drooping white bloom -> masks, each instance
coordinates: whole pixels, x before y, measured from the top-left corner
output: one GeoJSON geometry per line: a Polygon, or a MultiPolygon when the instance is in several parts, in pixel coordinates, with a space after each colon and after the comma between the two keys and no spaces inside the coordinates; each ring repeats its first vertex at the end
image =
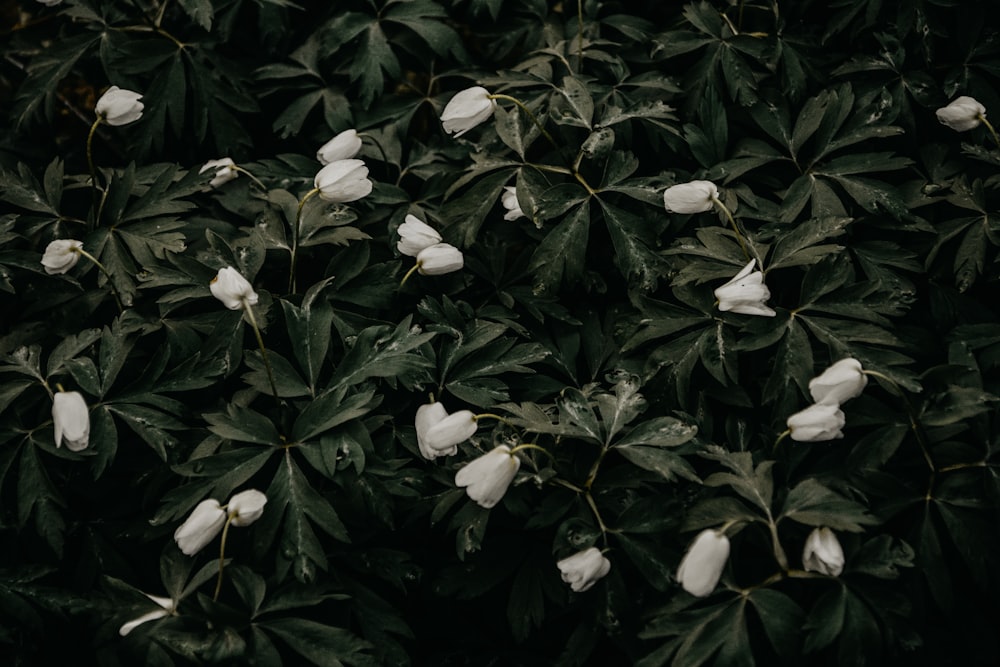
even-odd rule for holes
{"type": "Polygon", "coordinates": [[[37,0],[39,3],[49,7],[55,6],[61,3],[64,0],[37,0]]]}
{"type": "Polygon", "coordinates": [[[121,89],[117,86],[111,86],[98,100],[95,107],[95,113],[102,121],[112,126],[120,126],[132,123],[141,118],[144,105],[139,101],[143,96],[133,91],[121,89]]]}
{"type": "Polygon", "coordinates": [[[448,452],[455,453],[455,447],[469,438],[476,432],[478,425],[474,413],[468,410],[462,410],[446,416],[429,425],[423,434],[423,441],[428,448],[439,452],[448,452]]]}
{"type": "Polygon", "coordinates": [[[415,419],[415,427],[419,450],[424,458],[432,460],[440,456],[448,456],[456,454],[458,450],[457,443],[442,447],[443,440],[428,440],[427,435],[428,430],[449,416],[442,403],[436,402],[422,405],[417,409],[415,419]]]}
{"type": "Polygon", "coordinates": [[[139,625],[174,614],[176,610],[176,602],[170,598],[163,597],[146,594],[148,598],[157,604],[160,608],[145,614],[137,618],[122,625],[119,631],[120,636],[126,636],[139,625]]]}
{"type": "Polygon", "coordinates": [[[358,153],[362,146],[362,141],[355,129],[348,129],[336,135],[319,148],[316,154],[317,159],[321,164],[326,165],[339,160],[354,158],[358,153]]]}
{"type": "Polygon", "coordinates": [[[501,445],[480,456],[468,463],[457,472],[455,482],[457,486],[466,488],[467,496],[481,506],[488,509],[494,507],[502,498],[520,467],[520,459],[511,453],[509,446],[501,445]]]}
{"type": "Polygon", "coordinates": [[[960,96],[946,106],[938,109],[936,113],[937,119],[944,125],[956,131],[962,132],[974,129],[981,124],[986,115],[986,108],[974,98],[967,96],[960,96]]]}
{"type": "Polygon", "coordinates": [[[373,186],[372,182],[367,178],[369,171],[362,160],[356,159],[344,159],[331,162],[322,168],[315,176],[314,185],[320,191],[319,196],[324,200],[337,203],[343,203],[355,201],[363,198],[372,192],[373,186]]]}
{"type": "Polygon", "coordinates": [[[806,541],[803,552],[802,558],[804,569],[836,577],[842,573],[845,562],[844,552],[834,532],[828,527],[818,527],[811,532],[806,541]]]}
{"type": "Polygon", "coordinates": [[[57,449],[65,439],[68,450],[76,452],[85,449],[89,443],[90,423],[88,406],[80,393],[75,391],[66,392],[60,391],[54,395],[52,408],[51,412],[54,426],[54,439],[57,449]]]}
{"type": "Polygon", "coordinates": [[[456,271],[462,269],[464,265],[464,255],[458,248],[446,243],[439,243],[421,250],[416,257],[418,272],[424,275],[439,275],[456,271]]]}
{"type": "Polygon", "coordinates": [[[790,439],[801,442],[812,442],[825,441],[842,438],[843,434],[841,430],[846,422],[845,416],[837,404],[814,404],[790,416],[787,420],[787,426],[790,431],[790,439]]]}
{"type": "Polygon", "coordinates": [[[557,566],[560,571],[563,581],[570,584],[571,588],[574,592],[583,592],[589,589],[610,571],[610,561],[594,546],[557,562],[557,566]]]}
{"type": "Polygon", "coordinates": [[[484,88],[477,86],[462,90],[454,96],[446,106],[440,118],[444,131],[449,134],[453,134],[457,137],[489,119],[493,114],[496,107],[496,101],[490,98],[490,93],[484,88]]]}
{"type": "Polygon", "coordinates": [[[250,525],[262,516],[264,506],[267,502],[266,494],[254,489],[248,489],[232,496],[226,507],[232,526],[243,527],[250,525]]]}
{"type": "Polygon", "coordinates": [[[441,243],[443,239],[438,232],[428,225],[414,216],[408,214],[401,225],[397,229],[400,239],[397,243],[397,248],[401,254],[415,257],[426,248],[441,243]]]}
{"type": "Polygon", "coordinates": [[[520,207],[517,197],[516,186],[505,186],[501,198],[502,205],[507,211],[504,217],[505,220],[512,221],[526,216],[520,207]]]}
{"type": "Polygon", "coordinates": [[[236,310],[243,308],[244,301],[251,306],[258,304],[259,297],[250,284],[236,269],[228,266],[219,270],[216,276],[210,283],[210,292],[229,309],[236,310]]]}
{"type": "Polygon", "coordinates": [[[728,537],[719,530],[707,529],[699,533],[689,547],[678,568],[676,575],[677,580],[687,592],[696,597],[706,597],[714,590],[721,576],[730,552],[730,543],[728,537]]]}
{"type": "Polygon", "coordinates": [[[77,240],[69,239],[57,239],[48,244],[41,260],[45,272],[50,275],[67,273],[77,263],[80,257],[79,250],[83,248],[83,243],[77,240]]]}
{"type": "Polygon", "coordinates": [[[775,311],[769,307],[765,303],[770,296],[770,291],[764,283],[763,273],[759,271],[753,271],[756,260],[751,260],[735,277],[715,290],[714,294],[719,303],[718,307],[720,311],[731,311],[735,313],[772,317],[776,315],[775,311]]]}
{"type": "Polygon", "coordinates": [[[691,214],[711,211],[718,196],[718,187],[710,181],[698,180],[686,183],[680,184],[669,187],[664,191],[663,198],[666,211],[683,214],[691,214]]]}
{"type": "Polygon", "coordinates": [[[846,358],[838,361],[829,367],[821,374],[810,381],[808,387],[814,402],[819,403],[839,405],[850,399],[858,396],[862,393],[868,382],[868,378],[863,372],[862,365],[858,360],[851,358],[846,358]]]}
{"type": "Polygon", "coordinates": [[[228,157],[215,160],[211,160],[205,163],[198,172],[203,173],[211,169],[214,170],[214,176],[209,183],[210,187],[216,188],[238,177],[238,171],[234,169],[235,165],[234,161],[228,157]]]}
{"type": "Polygon", "coordinates": [[[222,529],[227,519],[227,513],[215,499],[206,499],[198,504],[186,520],[175,530],[174,538],[178,546],[183,553],[190,556],[196,554],[217,536],[222,529]]]}

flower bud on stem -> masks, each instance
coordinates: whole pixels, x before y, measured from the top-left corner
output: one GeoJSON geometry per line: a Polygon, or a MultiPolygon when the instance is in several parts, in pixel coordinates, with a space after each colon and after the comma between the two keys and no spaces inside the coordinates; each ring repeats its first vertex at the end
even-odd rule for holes
{"type": "Polygon", "coordinates": [[[296,279],[295,275],[298,244],[299,240],[301,219],[304,206],[308,200],[321,192],[320,188],[314,188],[307,193],[299,202],[293,227],[293,237],[291,251],[290,264],[289,293],[295,294],[296,289],[296,279]]]}
{"type": "Polygon", "coordinates": [[[262,191],[267,192],[267,188],[256,176],[246,169],[241,166],[234,164],[229,168],[235,171],[242,173],[249,177],[262,191]]]}
{"type": "Polygon", "coordinates": [[[77,253],[91,261],[106,277],[120,314],[124,312],[124,308],[118,292],[115,286],[110,273],[104,265],[91,254],[79,247],[74,247],[71,251],[77,253]]]}

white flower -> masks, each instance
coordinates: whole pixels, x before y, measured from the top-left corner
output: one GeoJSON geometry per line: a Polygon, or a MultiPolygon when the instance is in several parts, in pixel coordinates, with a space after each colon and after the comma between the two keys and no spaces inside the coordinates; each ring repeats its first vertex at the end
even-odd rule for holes
{"type": "Polygon", "coordinates": [[[490,98],[490,93],[484,88],[477,86],[459,92],[449,101],[440,117],[445,133],[453,134],[457,137],[487,120],[492,116],[496,107],[496,101],[490,98]]]}
{"type": "Polygon", "coordinates": [[[37,0],[39,3],[49,7],[55,6],[61,3],[63,0],[37,0]]]}
{"type": "Polygon", "coordinates": [[[407,215],[403,223],[397,229],[400,239],[397,243],[397,248],[401,254],[415,257],[423,250],[433,245],[441,243],[443,239],[437,231],[413,215],[407,215]]]}
{"type": "Polygon", "coordinates": [[[170,598],[155,596],[146,594],[147,597],[162,608],[147,613],[137,618],[122,625],[119,631],[120,636],[126,636],[138,626],[149,621],[156,620],[174,614],[176,610],[176,603],[170,598]]]}
{"type": "Polygon", "coordinates": [[[843,434],[841,430],[846,421],[845,416],[837,404],[815,404],[790,416],[787,420],[787,426],[790,431],[790,439],[801,442],[810,442],[825,441],[842,438],[843,434]]]}
{"type": "Polygon", "coordinates": [[[864,373],[860,362],[852,358],[846,358],[838,361],[829,367],[821,374],[810,381],[808,387],[814,402],[818,403],[839,405],[850,399],[860,395],[868,383],[868,378],[864,373]]]}
{"type": "Polygon", "coordinates": [[[751,260],[735,277],[715,290],[714,294],[719,303],[718,307],[720,311],[731,311],[735,313],[773,317],[777,313],[765,304],[770,295],[770,291],[763,282],[763,272],[753,270],[756,260],[751,260]]]}
{"type": "Polygon", "coordinates": [[[464,257],[461,251],[452,245],[445,243],[439,243],[421,250],[416,257],[418,272],[424,275],[439,275],[459,270],[464,267],[464,257]]]}
{"type": "Polygon", "coordinates": [[[354,158],[358,153],[362,146],[362,141],[355,129],[348,129],[338,134],[331,139],[318,149],[316,155],[317,159],[321,164],[326,165],[339,160],[354,158]]]}
{"type": "Polygon", "coordinates": [[[722,532],[712,529],[707,529],[699,533],[689,547],[678,568],[676,575],[677,580],[687,592],[696,597],[706,597],[714,590],[721,576],[730,552],[730,543],[728,537],[722,532]]]}
{"type": "Polygon", "coordinates": [[[664,205],[667,212],[690,214],[705,212],[712,210],[715,201],[718,197],[718,187],[710,181],[696,180],[688,183],[678,184],[670,187],[665,190],[663,195],[664,205]]]}
{"type": "Polygon", "coordinates": [[[610,561],[595,547],[591,547],[557,562],[557,566],[561,572],[561,576],[564,582],[569,583],[573,592],[583,592],[591,588],[595,583],[610,571],[610,561]]]}
{"type": "Polygon", "coordinates": [[[807,538],[804,548],[802,558],[804,569],[836,577],[842,573],[845,562],[844,552],[834,532],[829,527],[820,527],[814,529],[807,538]]]}
{"type": "Polygon", "coordinates": [[[488,509],[494,507],[502,498],[520,467],[520,459],[510,453],[510,447],[502,445],[468,463],[456,473],[455,482],[458,487],[466,487],[467,495],[479,505],[488,509]]]}
{"type": "MultiPolygon", "coordinates": [[[[456,453],[456,446],[470,437],[476,432],[478,425],[474,414],[468,410],[461,410],[450,415],[446,414],[432,423],[428,423],[422,435],[424,446],[440,455],[447,455],[456,453]]],[[[433,409],[426,416],[435,417],[441,414],[439,410],[433,409]]],[[[421,433],[418,429],[418,441],[421,433]]]]}
{"type": "Polygon", "coordinates": [[[262,516],[263,508],[267,501],[266,494],[254,489],[249,489],[236,494],[230,498],[226,507],[232,526],[243,527],[250,525],[262,516]]]}
{"type": "Polygon", "coordinates": [[[526,216],[520,207],[517,197],[516,186],[505,186],[501,198],[502,205],[507,211],[504,217],[505,220],[512,221],[526,216]]]}
{"type": "Polygon", "coordinates": [[[210,292],[229,309],[236,310],[243,308],[244,301],[251,306],[258,304],[259,297],[250,284],[236,269],[227,266],[219,271],[210,283],[210,292]]]}
{"type": "Polygon", "coordinates": [[[210,187],[216,188],[238,177],[238,171],[234,169],[235,163],[231,158],[227,157],[216,160],[211,160],[205,163],[199,171],[199,174],[214,168],[214,176],[209,183],[210,187]]]}
{"type": "Polygon", "coordinates": [[[139,101],[143,96],[133,91],[121,89],[117,86],[111,86],[98,100],[95,107],[95,113],[104,122],[112,126],[122,126],[136,121],[142,116],[143,104],[139,101]]]}
{"type": "Polygon", "coordinates": [[[57,449],[65,441],[68,449],[75,452],[83,450],[88,446],[90,427],[89,411],[86,402],[80,393],[75,391],[67,392],[60,391],[54,395],[52,408],[51,412],[54,426],[54,439],[57,449]]]}
{"type": "Polygon", "coordinates": [[[48,275],[67,273],[77,263],[80,257],[79,249],[82,249],[83,245],[81,241],[69,239],[60,239],[52,241],[48,244],[41,260],[44,269],[48,275]]]}
{"type": "Polygon", "coordinates": [[[175,530],[174,538],[178,546],[183,553],[190,556],[196,554],[217,536],[222,529],[227,519],[227,513],[221,507],[218,501],[214,499],[206,499],[198,504],[187,519],[175,530]]]}
{"type": "Polygon", "coordinates": [[[936,115],[939,122],[953,130],[961,132],[971,130],[979,126],[985,117],[986,113],[986,108],[974,98],[967,96],[960,96],[946,106],[937,110],[936,115]]]}
{"type": "Polygon", "coordinates": [[[356,159],[344,159],[331,162],[322,168],[315,176],[314,185],[320,191],[318,196],[327,201],[341,203],[352,202],[363,198],[372,192],[373,186],[372,182],[367,178],[369,171],[362,160],[356,159]]]}
{"type": "Polygon", "coordinates": [[[428,440],[427,435],[428,430],[448,417],[448,413],[441,402],[421,405],[417,410],[415,420],[416,433],[419,450],[424,458],[432,460],[440,456],[448,456],[456,454],[458,450],[457,442],[441,448],[442,440],[428,440]]]}

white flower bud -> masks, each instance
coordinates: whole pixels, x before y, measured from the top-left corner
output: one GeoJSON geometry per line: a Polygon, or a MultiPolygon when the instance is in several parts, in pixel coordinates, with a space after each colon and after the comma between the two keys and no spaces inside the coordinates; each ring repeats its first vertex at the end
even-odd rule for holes
{"type": "Polygon", "coordinates": [[[490,98],[490,93],[484,88],[477,86],[459,92],[447,104],[440,118],[444,131],[449,134],[453,134],[457,137],[487,120],[492,116],[496,107],[496,101],[490,98]]]}
{"type": "Polygon", "coordinates": [[[321,164],[326,165],[339,160],[343,160],[353,158],[358,154],[362,146],[362,141],[355,129],[348,129],[338,134],[331,139],[318,149],[316,155],[317,159],[321,164]]]}
{"type": "Polygon", "coordinates": [[[85,401],[81,394],[75,391],[65,392],[60,391],[54,395],[52,408],[51,412],[54,426],[54,439],[57,449],[65,439],[68,450],[76,452],[85,449],[89,443],[90,424],[89,410],[85,401]]]}
{"type": "Polygon", "coordinates": [[[231,158],[227,157],[216,160],[211,160],[205,163],[199,171],[199,174],[212,169],[214,170],[214,176],[209,183],[211,188],[216,188],[238,177],[238,171],[234,169],[235,163],[231,158]]]}
{"type": "Polygon", "coordinates": [[[829,527],[820,527],[814,529],[807,538],[804,548],[802,558],[804,570],[816,572],[835,577],[842,573],[845,562],[844,552],[834,532],[829,527]]]}
{"type": "Polygon", "coordinates": [[[516,186],[505,186],[501,198],[502,205],[507,211],[504,217],[505,220],[512,221],[526,216],[520,207],[517,197],[516,186]]]}
{"type": "Polygon", "coordinates": [[[501,445],[471,461],[459,470],[455,477],[455,486],[466,487],[467,496],[485,509],[493,508],[502,498],[520,467],[520,459],[510,453],[510,448],[505,445],[501,445]]]}
{"type": "Polygon", "coordinates": [[[986,114],[986,108],[974,98],[967,96],[960,96],[946,106],[937,110],[936,115],[939,122],[953,130],[962,132],[974,129],[980,125],[986,114]]]}
{"type": "Polygon", "coordinates": [[[839,405],[850,399],[860,395],[868,383],[868,378],[864,373],[860,362],[852,358],[844,358],[827,368],[822,374],[810,380],[808,387],[814,402],[819,403],[839,405]]]}
{"type": "Polygon", "coordinates": [[[424,249],[417,254],[416,259],[419,273],[423,275],[439,275],[456,271],[462,269],[464,265],[464,256],[460,250],[447,243],[438,243],[424,249]]]}
{"type": "Polygon", "coordinates": [[[715,290],[714,295],[719,302],[718,307],[720,311],[731,311],[735,313],[772,317],[776,315],[775,311],[769,307],[765,303],[770,296],[770,291],[763,282],[763,272],[753,270],[756,260],[751,260],[735,277],[715,290]]]}
{"type": "Polygon", "coordinates": [[[138,626],[144,623],[171,615],[175,612],[176,607],[176,603],[170,598],[163,597],[146,594],[146,597],[156,603],[160,608],[145,614],[137,618],[122,625],[119,631],[120,636],[125,637],[138,626]]]}
{"type": "Polygon", "coordinates": [[[121,126],[137,121],[142,115],[144,105],[139,101],[143,96],[133,91],[121,89],[117,86],[111,86],[98,100],[95,107],[95,114],[106,123],[112,126],[121,126]]]}
{"type": "Polygon", "coordinates": [[[699,533],[689,547],[678,568],[676,575],[677,580],[687,592],[696,597],[706,597],[715,589],[727,561],[730,551],[730,543],[728,537],[720,531],[707,529],[699,533]]]}
{"type": "Polygon", "coordinates": [[[397,248],[401,254],[415,257],[424,249],[442,242],[442,238],[438,232],[422,221],[412,215],[407,215],[403,223],[397,229],[400,239],[397,243],[397,248]]]}
{"type": "Polygon", "coordinates": [[[229,309],[236,310],[243,308],[244,301],[251,306],[258,304],[259,297],[250,284],[237,270],[231,267],[226,267],[220,270],[215,278],[210,282],[210,292],[229,309]]]}
{"type": "Polygon", "coordinates": [[[222,529],[227,518],[227,513],[221,507],[218,501],[214,499],[206,499],[198,504],[187,519],[175,530],[174,538],[178,546],[183,553],[190,556],[196,554],[217,536],[222,529]]]}
{"type": "Polygon", "coordinates": [[[442,403],[436,402],[428,404],[421,405],[417,410],[415,418],[415,427],[419,450],[424,458],[432,460],[440,456],[448,456],[456,454],[458,450],[457,442],[441,448],[442,440],[428,440],[427,433],[430,428],[441,422],[449,416],[442,403]]]}
{"type": "Polygon", "coordinates": [[[595,547],[591,547],[557,562],[557,566],[561,573],[563,581],[570,584],[571,588],[574,592],[583,592],[589,589],[600,579],[607,575],[610,570],[610,561],[595,547]]]}
{"type": "MultiPolygon", "coordinates": [[[[447,452],[470,437],[477,431],[478,424],[473,413],[468,410],[462,410],[444,417],[427,427],[423,434],[423,440],[427,448],[440,452],[447,452]]],[[[441,414],[435,410],[434,414],[441,414]]]]}
{"type": "Polygon", "coordinates": [[[83,248],[83,243],[77,240],[67,239],[58,239],[48,244],[41,260],[45,272],[50,275],[67,273],[77,263],[80,257],[78,250],[83,248]]]}
{"type": "Polygon", "coordinates": [[[790,416],[786,422],[789,430],[791,439],[800,442],[816,442],[844,438],[841,430],[846,422],[845,416],[837,404],[815,404],[790,416]]]}
{"type": "Polygon", "coordinates": [[[718,197],[718,187],[711,181],[697,180],[688,183],[678,184],[670,187],[665,190],[663,195],[664,205],[667,212],[686,214],[692,214],[710,211],[714,206],[714,202],[718,197]]]}
{"type": "Polygon", "coordinates": [[[363,198],[372,192],[373,186],[372,182],[367,178],[369,171],[362,160],[354,159],[344,159],[331,162],[322,168],[315,176],[314,185],[320,191],[319,196],[324,200],[337,203],[343,203],[355,201],[363,198]]]}
{"type": "Polygon", "coordinates": [[[267,501],[266,494],[254,489],[249,489],[233,495],[226,506],[232,526],[243,527],[248,526],[260,518],[263,512],[263,508],[267,501]]]}

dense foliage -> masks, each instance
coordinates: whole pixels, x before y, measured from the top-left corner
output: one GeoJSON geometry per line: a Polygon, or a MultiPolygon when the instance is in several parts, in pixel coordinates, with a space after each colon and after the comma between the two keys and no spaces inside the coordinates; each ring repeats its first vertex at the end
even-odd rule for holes
{"type": "Polygon", "coordinates": [[[1000,16],[990,0],[694,0],[688,3],[515,0],[27,0],[4,4],[0,213],[0,653],[3,664],[172,665],[883,665],[998,664],[1000,445],[1000,147],[988,117],[1000,108],[1000,16]],[[314,154],[337,134],[332,168],[314,154]]]}

